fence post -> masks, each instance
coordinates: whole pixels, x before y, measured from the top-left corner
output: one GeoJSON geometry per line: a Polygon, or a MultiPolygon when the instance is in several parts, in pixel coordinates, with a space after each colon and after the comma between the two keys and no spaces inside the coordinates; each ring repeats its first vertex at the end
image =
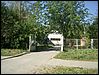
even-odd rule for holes
{"type": "Polygon", "coordinates": [[[63,42],[63,37],[62,35],[61,42],[61,52],[63,52],[63,46],[64,42],[63,44],[64,40],[63,42]]]}
{"type": "Polygon", "coordinates": [[[29,52],[31,48],[31,34],[29,37],[29,52]]]}
{"type": "Polygon", "coordinates": [[[93,49],[93,39],[91,39],[91,49],[93,49]]]}
{"type": "Polygon", "coordinates": [[[76,39],[76,47],[78,50],[78,39],[76,39]]]}

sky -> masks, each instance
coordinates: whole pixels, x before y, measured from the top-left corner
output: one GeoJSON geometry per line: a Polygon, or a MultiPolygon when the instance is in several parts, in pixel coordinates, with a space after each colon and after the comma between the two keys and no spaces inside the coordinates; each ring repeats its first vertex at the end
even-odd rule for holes
{"type": "MultiPolygon", "coordinates": [[[[86,19],[96,16],[98,16],[98,1],[84,1],[85,3],[85,7],[89,9],[89,11],[88,9],[89,13],[94,14],[90,16],[86,18],[86,19]]],[[[34,3],[34,1],[31,1],[31,3],[34,3]]]]}
{"type": "MultiPolygon", "coordinates": [[[[97,16],[98,14],[98,1],[84,1],[85,3],[85,7],[87,7],[88,8],[90,13],[94,15],[92,16],[97,16]]],[[[31,1],[32,3],[34,2],[32,1],[31,1]]],[[[6,2],[6,1],[5,0],[5,2],[6,2]]]]}
{"type": "MultiPolygon", "coordinates": [[[[92,14],[94,15],[90,15],[89,18],[93,17],[98,16],[98,1],[84,1],[85,3],[85,7],[89,9],[88,12],[92,14]]],[[[87,18],[86,17],[86,19],[87,19],[87,18]]]]}
{"type": "Polygon", "coordinates": [[[85,7],[88,8],[90,13],[94,15],[92,16],[97,16],[98,14],[98,1],[85,1],[85,7]]]}
{"type": "MultiPolygon", "coordinates": [[[[94,15],[89,15],[91,16],[84,18],[87,19],[94,19],[95,16],[98,16],[98,1],[84,1],[85,3],[85,7],[89,9],[88,12],[94,15]]],[[[94,21],[92,20],[88,22],[92,23],[94,21]]]]}

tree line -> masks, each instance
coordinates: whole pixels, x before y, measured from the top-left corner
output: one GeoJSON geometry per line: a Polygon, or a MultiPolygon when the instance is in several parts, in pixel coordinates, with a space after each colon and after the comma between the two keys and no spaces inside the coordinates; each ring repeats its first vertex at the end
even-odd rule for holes
{"type": "Polygon", "coordinates": [[[2,1],[1,4],[1,48],[18,48],[27,49],[28,47],[29,38],[28,38],[30,34],[34,34],[32,35],[36,36],[36,41],[41,44],[44,43],[44,39],[51,31],[52,30],[58,30],[60,34],[61,33],[63,34],[64,38],[81,38],[82,35],[86,36],[89,38],[98,38],[98,17],[96,17],[93,19],[93,23],[91,24],[88,19],[84,19],[90,15],[87,8],[85,8],[85,5],[83,1],[32,1],[34,2],[28,1],[8,1],[6,2],[2,1]]]}

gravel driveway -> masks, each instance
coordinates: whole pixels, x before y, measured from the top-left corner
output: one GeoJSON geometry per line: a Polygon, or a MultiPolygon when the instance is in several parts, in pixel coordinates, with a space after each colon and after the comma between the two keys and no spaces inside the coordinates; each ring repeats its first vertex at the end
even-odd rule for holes
{"type": "Polygon", "coordinates": [[[83,61],[68,60],[56,59],[55,59],[52,57],[59,53],[59,51],[44,51],[42,52],[34,52],[21,56],[17,57],[4,60],[1,60],[1,74],[35,74],[40,72],[37,70],[43,66],[59,66],[74,67],[79,67],[86,68],[90,69],[90,68],[94,69],[98,69],[98,62],[83,61]]]}
{"type": "Polygon", "coordinates": [[[54,56],[58,53],[60,52],[58,51],[45,51],[41,52],[34,52],[21,56],[17,57],[4,60],[1,60],[1,74],[26,74],[33,73],[31,74],[35,73],[35,70],[40,66],[43,64],[43,65],[48,61],[54,56]]]}
{"type": "Polygon", "coordinates": [[[80,67],[90,69],[98,69],[98,62],[85,61],[71,60],[67,60],[57,59],[53,58],[53,59],[48,61],[46,64],[48,67],[48,65],[51,66],[60,66],[73,67],[80,67]]]}

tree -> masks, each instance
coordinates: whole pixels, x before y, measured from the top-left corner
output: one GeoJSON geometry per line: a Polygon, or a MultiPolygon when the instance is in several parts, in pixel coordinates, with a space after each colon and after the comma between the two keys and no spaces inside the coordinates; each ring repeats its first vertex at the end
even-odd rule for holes
{"type": "Polygon", "coordinates": [[[39,10],[37,9],[41,10],[40,2],[38,2],[35,4],[34,5],[27,1],[28,2],[22,1],[10,1],[8,5],[6,5],[6,2],[3,2],[2,3],[2,11],[1,16],[2,14],[2,20],[1,22],[2,26],[1,30],[2,34],[1,33],[2,37],[1,35],[2,39],[2,44],[1,42],[2,48],[27,48],[26,46],[28,43],[29,38],[28,40],[28,38],[31,33],[34,37],[36,34],[37,39],[37,42],[42,43],[43,40],[45,35],[47,34],[45,33],[49,31],[46,29],[49,29],[45,26],[42,26],[42,25],[39,19],[41,18],[40,14],[42,13],[37,11],[39,10]],[[5,3],[5,5],[3,4],[4,3],[5,3]],[[34,9],[35,6],[35,11],[34,9]],[[4,15],[6,16],[3,16],[4,15]]]}
{"type": "Polygon", "coordinates": [[[45,37],[47,36],[49,32],[49,28],[46,23],[47,21],[47,16],[45,15],[47,12],[45,8],[47,7],[45,7],[46,3],[47,2],[41,1],[34,1],[34,3],[30,6],[32,14],[33,16],[34,14],[36,22],[34,31],[36,34],[36,40],[39,44],[43,44],[44,38],[45,37]]]}
{"type": "Polygon", "coordinates": [[[89,26],[89,30],[88,33],[90,34],[90,38],[93,39],[98,39],[98,18],[97,15],[94,19],[93,23],[89,26]]]}
{"type": "Polygon", "coordinates": [[[8,15],[5,13],[9,13],[7,9],[8,9],[6,5],[5,7],[5,3],[1,2],[1,48],[4,47],[2,46],[6,44],[4,42],[9,40],[2,41],[9,36],[8,33],[8,29],[6,29],[10,26],[7,25],[8,21],[6,20],[8,15]]]}
{"type": "Polygon", "coordinates": [[[85,18],[86,16],[87,18],[88,14],[87,8],[84,7],[84,2],[80,1],[32,1],[34,2],[28,1],[11,1],[7,3],[2,2],[1,5],[1,19],[1,31],[2,47],[6,48],[8,46],[10,48],[26,48],[26,44],[28,43],[28,37],[30,34],[34,34],[32,35],[37,37],[36,38],[37,42],[42,44],[44,40],[44,36],[45,38],[51,30],[57,30],[64,35],[65,38],[80,38],[81,35],[83,35],[83,33],[85,26],[86,21],[85,18]]]}
{"type": "Polygon", "coordinates": [[[51,1],[49,2],[48,0],[47,4],[48,10],[48,15],[46,16],[50,17],[48,19],[50,24],[49,24],[51,27],[51,29],[55,29],[59,31],[61,33],[63,33],[64,37],[67,38],[80,38],[80,35],[83,34],[84,28],[84,24],[86,20],[85,21],[85,17],[87,17],[88,13],[87,8],[84,7],[84,2],[80,1],[51,1]]]}
{"type": "Polygon", "coordinates": [[[26,44],[28,43],[28,39],[26,42],[26,40],[31,32],[32,32],[31,30],[33,27],[36,21],[34,19],[33,20],[33,15],[31,19],[30,15],[31,15],[28,10],[25,9],[29,7],[25,7],[24,5],[24,2],[19,2],[15,1],[13,2],[9,2],[10,4],[10,6],[7,6],[6,3],[2,2],[1,9],[2,10],[1,13],[2,20],[1,21],[1,29],[2,35],[1,33],[2,41],[2,47],[7,48],[26,48],[26,44]],[[34,23],[28,25],[29,21],[31,23],[30,21],[34,20],[32,21],[34,21],[34,23]],[[16,5],[18,4],[19,6],[16,5]],[[31,20],[29,20],[30,18],[31,20]],[[6,16],[3,16],[4,15],[6,16]],[[26,17],[28,18],[25,18],[26,17]]]}

